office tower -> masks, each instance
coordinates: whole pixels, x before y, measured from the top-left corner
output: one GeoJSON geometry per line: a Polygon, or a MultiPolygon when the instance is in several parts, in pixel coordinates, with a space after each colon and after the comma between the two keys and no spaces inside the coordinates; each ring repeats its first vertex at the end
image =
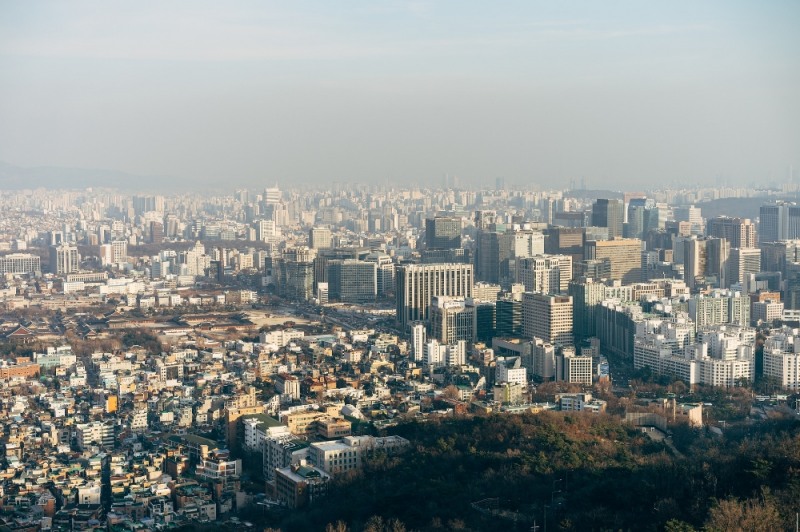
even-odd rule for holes
{"type": "Polygon", "coordinates": [[[426,264],[422,265],[400,265],[396,271],[396,314],[397,320],[404,330],[412,321],[423,321],[427,319],[429,307],[434,296],[449,296],[472,297],[473,280],[473,266],[465,264],[426,264]]]}
{"type": "Polygon", "coordinates": [[[483,342],[490,346],[492,340],[495,335],[496,313],[496,302],[479,301],[474,299],[467,299],[466,306],[474,308],[474,333],[475,341],[479,342],[483,342]]]}
{"type": "Polygon", "coordinates": [[[265,265],[267,285],[273,285],[278,295],[288,299],[305,301],[312,299],[314,292],[314,265],[315,251],[307,247],[297,247],[287,249],[279,257],[266,257],[265,265]]]}
{"type": "Polygon", "coordinates": [[[475,226],[478,231],[489,231],[491,225],[495,224],[497,217],[496,211],[486,210],[475,210],[474,220],[475,226]]]}
{"type": "Polygon", "coordinates": [[[592,278],[580,278],[582,279],[573,280],[569,283],[568,294],[573,300],[573,331],[575,342],[577,343],[585,339],[595,336],[596,307],[605,297],[605,284],[592,278]]]}
{"type": "Polygon", "coordinates": [[[564,255],[540,255],[517,260],[516,282],[523,284],[526,292],[537,292],[553,294],[566,292],[569,282],[572,278],[572,257],[564,255]]]}
{"type": "Polygon", "coordinates": [[[502,337],[507,336],[517,336],[521,334],[522,330],[522,303],[521,294],[508,294],[497,300],[496,305],[496,321],[495,330],[496,336],[502,337]]]}
{"type": "Polygon", "coordinates": [[[703,221],[701,208],[692,205],[690,206],[673,208],[674,218],[675,222],[686,222],[694,227],[698,227],[702,226],[703,221]]]}
{"type": "Polygon", "coordinates": [[[784,293],[783,298],[786,309],[796,310],[800,310],[800,262],[788,263],[787,268],[786,287],[784,293]]]}
{"type": "Polygon", "coordinates": [[[395,276],[394,278],[395,265],[390,256],[382,253],[371,253],[364,258],[364,261],[375,263],[377,270],[377,292],[379,296],[386,295],[394,291],[395,286],[395,276]]]}
{"type": "Polygon", "coordinates": [[[620,280],[624,285],[642,281],[642,241],[638,239],[619,239],[604,241],[586,241],[584,259],[589,260],[607,260],[609,264],[609,278],[613,280],[620,280]]]}
{"type": "Polygon", "coordinates": [[[337,247],[335,248],[325,248],[318,250],[312,250],[315,252],[314,265],[314,278],[316,283],[323,282],[328,282],[328,265],[331,260],[365,260],[370,253],[369,249],[356,247],[337,247]]]}
{"type": "Polygon", "coordinates": [[[461,227],[462,223],[460,218],[440,216],[425,219],[426,239],[426,249],[430,250],[441,249],[456,249],[461,247],[461,227]]]}
{"type": "Polygon", "coordinates": [[[313,249],[317,249],[330,248],[332,241],[332,233],[330,229],[326,227],[312,227],[309,232],[309,247],[313,249]]]}
{"type": "Polygon", "coordinates": [[[55,245],[50,247],[50,271],[55,274],[59,275],[77,272],[80,268],[80,257],[77,246],[66,244],[55,245]]]}
{"type": "Polygon", "coordinates": [[[684,241],[683,252],[684,276],[684,280],[689,288],[693,290],[703,283],[707,266],[707,240],[702,239],[692,238],[684,241]]]}
{"type": "Polygon", "coordinates": [[[359,303],[374,302],[377,295],[377,264],[373,262],[368,262],[351,259],[345,260],[333,260],[328,262],[328,275],[327,280],[329,287],[329,297],[334,300],[351,303],[359,303]]]}
{"type": "Polygon", "coordinates": [[[759,244],[761,251],[761,271],[775,271],[780,272],[785,276],[787,273],[787,265],[794,262],[800,262],[800,240],[786,240],[788,241],[770,242],[763,242],[759,244]]]}
{"type": "Polygon", "coordinates": [[[573,305],[571,296],[556,296],[525,292],[522,297],[522,335],[528,338],[539,338],[546,342],[561,346],[573,344],[573,305]]]}
{"type": "Polygon", "coordinates": [[[522,230],[513,232],[512,253],[515,259],[540,255],[545,254],[544,238],[544,234],[538,231],[522,230]]]}
{"type": "Polygon", "coordinates": [[[282,195],[280,190],[277,186],[273,187],[269,187],[264,189],[263,196],[263,203],[266,205],[275,205],[280,203],[282,195]]]}
{"type": "Polygon", "coordinates": [[[545,231],[545,253],[556,255],[568,255],[572,257],[573,271],[573,277],[575,277],[579,267],[580,262],[584,259],[585,232],[585,228],[551,227],[545,231]]]}
{"type": "Polygon", "coordinates": [[[554,213],[552,222],[554,226],[558,226],[566,228],[579,228],[588,226],[590,223],[589,217],[586,212],[566,212],[561,211],[554,213]]]}
{"type": "Polygon", "coordinates": [[[759,220],[759,243],[775,242],[783,240],[790,240],[800,238],[800,207],[793,203],[780,201],[774,204],[766,204],[761,206],[759,220]]]}
{"type": "Polygon", "coordinates": [[[630,200],[627,209],[627,221],[625,227],[625,236],[629,238],[636,238],[643,239],[652,230],[657,230],[659,226],[659,211],[654,200],[646,198],[634,198],[630,200]]]}
{"type": "Polygon", "coordinates": [[[150,224],[150,243],[156,244],[160,244],[163,242],[164,234],[163,224],[161,222],[151,221],[150,224]]]}
{"type": "Polygon", "coordinates": [[[622,201],[614,199],[598,199],[594,204],[592,210],[592,226],[603,227],[608,228],[608,238],[612,239],[623,236],[623,222],[624,214],[622,201]]]}
{"type": "Polygon", "coordinates": [[[750,219],[734,218],[723,216],[718,216],[707,221],[706,228],[706,236],[726,239],[730,244],[730,248],[753,248],[757,246],[756,238],[755,225],[750,219]]]}
{"type": "Polygon", "coordinates": [[[743,248],[739,249],[735,248],[730,250],[730,257],[728,263],[729,272],[727,276],[727,284],[725,288],[731,287],[731,285],[744,283],[746,277],[751,274],[756,274],[761,272],[761,251],[757,248],[743,248]]]}
{"type": "Polygon", "coordinates": [[[102,265],[105,266],[127,262],[127,241],[121,240],[115,240],[108,244],[104,244],[100,246],[99,253],[102,265]]]}
{"type": "Polygon", "coordinates": [[[264,242],[270,242],[273,238],[281,236],[280,229],[274,220],[270,219],[259,219],[254,222],[254,226],[256,230],[256,240],[264,242]]]}
{"type": "Polygon", "coordinates": [[[723,288],[729,285],[728,279],[729,271],[730,245],[726,239],[722,238],[706,238],[706,266],[705,275],[716,280],[715,285],[718,287],[723,288]]]}
{"type": "Polygon", "coordinates": [[[136,215],[141,215],[147,212],[155,211],[160,212],[164,211],[164,196],[132,196],[132,206],[136,215]]]}
{"type": "Polygon", "coordinates": [[[451,344],[460,340],[475,342],[475,306],[467,305],[464,297],[434,296],[429,310],[430,332],[430,337],[444,344],[451,344]]]}
{"type": "Polygon", "coordinates": [[[513,233],[486,232],[480,231],[477,236],[477,245],[475,259],[475,270],[476,280],[499,284],[505,287],[511,284],[511,273],[509,269],[509,262],[513,257],[513,233]]]}

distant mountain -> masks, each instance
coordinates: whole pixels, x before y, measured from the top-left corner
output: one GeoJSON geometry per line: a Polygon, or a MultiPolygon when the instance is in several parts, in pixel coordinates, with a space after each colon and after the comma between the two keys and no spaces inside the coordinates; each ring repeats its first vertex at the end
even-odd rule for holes
{"type": "Polygon", "coordinates": [[[159,190],[178,188],[187,183],[175,178],[162,176],[143,176],[112,170],[51,167],[19,167],[0,161],[0,189],[52,188],[63,188],[110,187],[122,189],[147,191],[155,188],[159,190]]]}

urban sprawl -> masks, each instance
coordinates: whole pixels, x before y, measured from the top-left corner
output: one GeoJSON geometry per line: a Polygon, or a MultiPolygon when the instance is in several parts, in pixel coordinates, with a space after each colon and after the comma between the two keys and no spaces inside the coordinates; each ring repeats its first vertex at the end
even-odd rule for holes
{"type": "Polygon", "coordinates": [[[423,189],[336,185],[326,190],[238,190],[232,196],[129,194],[107,189],[2,191],[0,203],[0,518],[9,530],[147,530],[214,522],[253,526],[243,515],[303,508],[329,496],[337,477],[363,468],[372,458],[413,452],[415,443],[392,432],[403,423],[425,423],[433,418],[565,411],[614,416],[666,436],[675,422],[724,432],[726,418],[692,393],[706,387],[751,389],[753,419],[793,407],[792,396],[800,387],[800,208],[792,184],[779,189],[711,188],[634,192],[510,190],[500,180],[489,189],[423,189]],[[683,383],[662,396],[635,394],[637,382],[683,383]],[[611,397],[633,396],[623,410],[609,408],[611,397]]]}

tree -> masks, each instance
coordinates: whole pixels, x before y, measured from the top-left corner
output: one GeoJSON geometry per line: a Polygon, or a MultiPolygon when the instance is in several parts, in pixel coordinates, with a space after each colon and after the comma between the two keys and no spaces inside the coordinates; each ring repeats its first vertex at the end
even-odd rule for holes
{"type": "Polygon", "coordinates": [[[695,528],[690,524],[680,520],[676,519],[671,519],[665,524],[664,528],[664,532],[695,532],[695,528]]]}
{"type": "Polygon", "coordinates": [[[732,498],[728,498],[717,503],[710,511],[704,527],[707,531],[731,532],[766,532],[782,529],[783,524],[776,508],[771,502],[765,499],[753,498],[742,501],[732,498]]]}
{"type": "Polygon", "coordinates": [[[443,398],[453,400],[458,400],[460,395],[457,387],[453,385],[450,385],[443,389],[442,396],[443,398]]]}
{"type": "Polygon", "coordinates": [[[348,532],[349,529],[346,523],[340,520],[335,523],[328,523],[325,529],[325,532],[348,532]]]}

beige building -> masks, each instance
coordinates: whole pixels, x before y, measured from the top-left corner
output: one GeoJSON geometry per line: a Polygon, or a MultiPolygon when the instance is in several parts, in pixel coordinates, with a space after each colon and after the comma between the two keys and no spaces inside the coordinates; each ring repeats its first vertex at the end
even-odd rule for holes
{"type": "Polygon", "coordinates": [[[571,296],[556,296],[532,293],[524,293],[522,304],[522,335],[531,338],[539,338],[548,343],[565,346],[573,344],[573,309],[571,296]]]}

